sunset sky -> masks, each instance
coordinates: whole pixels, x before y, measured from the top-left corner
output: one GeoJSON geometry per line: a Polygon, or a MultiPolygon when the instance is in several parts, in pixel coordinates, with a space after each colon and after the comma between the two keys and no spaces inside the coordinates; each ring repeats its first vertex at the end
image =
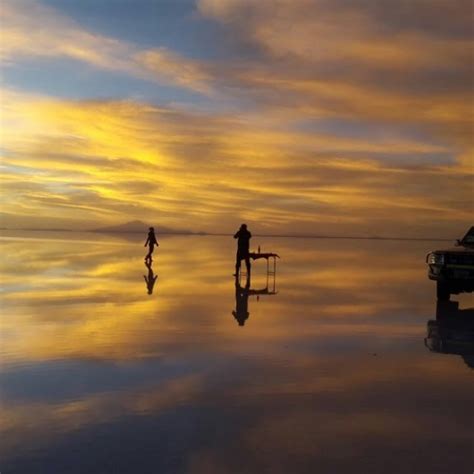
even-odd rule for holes
{"type": "Polygon", "coordinates": [[[61,227],[85,229],[139,219],[154,225],[205,231],[229,232],[245,221],[253,231],[270,233],[422,236],[457,237],[472,223],[474,194],[472,1],[468,0],[2,0],[0,54],[2,61],[1,104],[1,225],[8,227],[61,227]]]}

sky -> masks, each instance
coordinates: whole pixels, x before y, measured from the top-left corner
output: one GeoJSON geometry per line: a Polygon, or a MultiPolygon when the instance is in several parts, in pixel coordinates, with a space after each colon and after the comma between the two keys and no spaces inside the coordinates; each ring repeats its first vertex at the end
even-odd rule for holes
{"type": "Polygon", "coordinates": [[[1,7],[0,56],[2,60],[0,162],[2,205],[1,226],[86,229],[138,219],[153,225],[212,232],[232,232],[244,221],[257,233],[459,237],[472,222],[474,202],[472,2],[466,0],[153,0],[3,0],[1,7]]]}

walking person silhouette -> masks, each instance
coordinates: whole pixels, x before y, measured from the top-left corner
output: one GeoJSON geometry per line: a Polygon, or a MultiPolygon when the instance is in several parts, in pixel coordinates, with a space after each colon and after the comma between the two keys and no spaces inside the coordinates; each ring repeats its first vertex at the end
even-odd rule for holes
{"type": "Polygon", "coordinates": [[[145,247],[148,245],[149,250],[147,255],[145,257],[145,261],[150,262],[152,262],[152,256],[154,249],[154,245],[159,246],[158,242],[155,235],[153,227],[150,227],[149,230],[148,234],[147,239],[144,245],[145,247]]]}
{"type": "Polygon", "coordinates": [[[236,257],[235,272],[234,276],[237,278],[241,267],[241,261],[245,260],[246,267],[247,271],[247,275],[250,276],[251,268],[249,252],[249,242],[252,235],[248,230],[246,224],[242,224],[240,228],[234,236],[234,239],[238,239],[238,245],[236,257]]]}

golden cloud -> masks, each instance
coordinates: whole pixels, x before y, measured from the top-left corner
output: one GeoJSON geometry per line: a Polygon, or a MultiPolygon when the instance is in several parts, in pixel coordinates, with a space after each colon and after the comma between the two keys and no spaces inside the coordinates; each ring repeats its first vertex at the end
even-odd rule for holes
{"type": "Polygon", "coordinates": [[[301,230],[307,231],[314,219],[336,223],[344,216],[353,222],[366,223],[377,230],[377,220],[389,210],[394,223],[420,216],[428,222],[433,216],[453,222],[467,219],[468,210],[461,203],[469,199],[470,188],[464,171],[451,167],[430,165],[429,156],[434,153],[449,154],[449,147],[401,137],[351,138],[254,126],[256,122],[237,117],[195,114],[128,101],[70,101],[3,90],[3,147],[9,152],[3,157],[4,212],[64,216],[76,208],[85,220],[104,219],[115,223],[119,215],[148,217],[159,211],[165,223],[179,226],[183,215],[195,226],[206,221],[208,230],[217,222],[227,222],[231,211],[253,220],[284,227],[294,221],[302,223],[301,230]],[[427,162],[415,168],[397,163],[398,155],[414,155],[427,162]],[[425,186],[438,182],[449,192],[442,197],[425,192],[425,186]],[[388,154],[388,158],[377,160],[377,154],[388,154]],[[24,175],[29,176],[28,184],[24,186],[24,175]]]}

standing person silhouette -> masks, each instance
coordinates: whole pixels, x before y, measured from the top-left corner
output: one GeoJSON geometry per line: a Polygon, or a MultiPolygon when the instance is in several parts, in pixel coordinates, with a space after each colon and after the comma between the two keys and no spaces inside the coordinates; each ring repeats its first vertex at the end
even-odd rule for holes
{"type": "Polygon", "coordinates": [[[245,260],[246,267],[247,271],[247,275],[250,276],[251,268],[249,253],[249,242],[252,235],[247,229],[247,224],[242,224],[240,228],[234,236],[235,239],[238,239],[238,247],[236,257],[235,273],[234,276],[238,277],[241,265],[241,261],[245,260]]]}
{"type": "Polygon", "coordinates": [[[147,244],[149,249],[148,253],[145,257],[145,261],[150,262],[152,261],[152,256],[154,249],[154,245],[159,246],[158,242],[155,235],[153,227],[150,227],[149,230],[148,234],[147,239],[144,245],[146,248],[147,244]]]}

